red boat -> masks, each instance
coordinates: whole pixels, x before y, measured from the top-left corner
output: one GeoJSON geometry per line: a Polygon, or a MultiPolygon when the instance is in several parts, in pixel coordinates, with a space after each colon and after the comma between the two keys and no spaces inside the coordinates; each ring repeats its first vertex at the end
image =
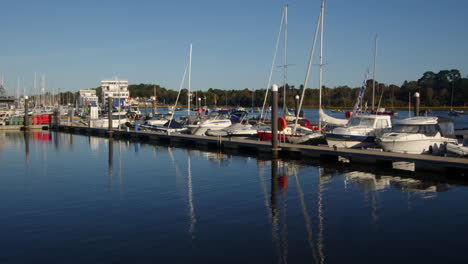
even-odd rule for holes
{"type": "MultiPolygon", "coordinates": [[[[285,141],[290,137],[302,137],[302,135],[300,134],[292,134],[292,130],[291,128],[287,126],[287,122],[284,118],[280,117],[279,119],[278,117],[278,140],[281,141],[285,141]]],[[[260,141],[270,141],[272,138],[272,133],[271,131],[263,130],[258,130],[257,132],[258,138],[259,136],[260,141]]],[[[298,125],[305,128],[318,131],[319,127],[314,125],[309,121],[306,119],[301,119],[299,120],[298,121],[298,125]]]]}

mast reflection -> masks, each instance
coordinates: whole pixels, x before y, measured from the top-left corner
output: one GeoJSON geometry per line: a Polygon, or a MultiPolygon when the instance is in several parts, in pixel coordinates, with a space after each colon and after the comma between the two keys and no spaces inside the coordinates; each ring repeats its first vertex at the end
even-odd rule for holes
{"type": "Polygon", "coordinates": [[[190,219],[190,223],[189,232],[192,237],[192,239],[194,238],[194,234],[195,226],[197,220],[196,218],[194,205],[193,200],[193,187],[192,183],[191,162],[191,156],[189,151],[188,154],[188,160],[187,171],[188,177],[187,181],[188,191],[188,204],[190,219]]]}

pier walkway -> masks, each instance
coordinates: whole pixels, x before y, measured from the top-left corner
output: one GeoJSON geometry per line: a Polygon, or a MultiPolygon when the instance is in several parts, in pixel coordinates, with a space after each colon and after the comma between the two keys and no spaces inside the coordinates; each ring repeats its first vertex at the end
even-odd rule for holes
{"type": "MultiPolygon", "coordinates": [[[[458,174],[467,175],[468,169],[468,158],[430,155],[419,155],[385,152],[374,150],[352,149],[338,148],[334,149],[327,146],[318,146],[284,143],[279,143],[280,155],[291,155],[298,156],[302,158],[313,158],[332,159],[347,163],[352,163],[375,164],[387,168],[400,169],[402,163],[406,170],[409,164],[413,170],[424,171],[434,171],[453,172],[458,174]]],[[[259,141],[251,139],[205,136],[201,136],[182,134],[169,134],[150,131],[139,131],[113,130],[112,133],[114,138],[130,138],[136,140],[159,141],[163,141],[171,143],[183,143],[222,149],[236,149],[257,152],[272,153],[271,142],[267,141],[259,141]]],[[[83,126],[73,126],[61,125],[53,128],[62,131],[94,135],[109,136],[109,130],[101,128],[90,128],[83,126]]]]}

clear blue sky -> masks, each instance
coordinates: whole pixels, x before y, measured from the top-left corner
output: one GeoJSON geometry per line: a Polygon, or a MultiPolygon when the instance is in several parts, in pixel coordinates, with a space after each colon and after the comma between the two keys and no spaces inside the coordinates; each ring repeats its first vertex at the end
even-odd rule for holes
{"type": "MultiPolygon", "coordinates": [[[[15,90],[17,77],[21,78],[28,91],[32,86],[33,74],[46,72],[48,89],[76,90],[100,86],[98,81],[116,76],[132,83],[157,83],[170,89],[177,89],[188,59],[188,44],[193,43],[192,89],[218,88],[223,89],[261,88],[266,86],[283,5],[289,3],[289,64],[289,84],[298,86],[303,82],[321,0],[235,0],[109,1],[65,1],[3,1],[1,8],[0,53],[0,72],[4,74],[6,87],[11,94],[15,90]]],[[[372,68],[374,34],[379,34],[377,81],[402,85],[403,80],[417,80],[424,71],[457,68],[465,77],[468,73],[468,1],[460,0],[352,0],[327,0],[325,11],[324,67],[324,85],[331,87],[342,85],[359,86],[368,67],[372,68]]],[[[317,87],[318,68],[314,67],[309,87],[317,87]]],[[[274,81],[281,83],[281,69],[276,67],[274,81]]],[[[282,56],[278,56],[278,63],[282,64],[282,56]]]]}

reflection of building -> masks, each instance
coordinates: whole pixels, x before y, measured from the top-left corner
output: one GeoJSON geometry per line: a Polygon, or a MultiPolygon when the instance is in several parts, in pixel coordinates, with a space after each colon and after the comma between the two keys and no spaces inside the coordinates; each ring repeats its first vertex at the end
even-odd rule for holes
{"type": "Polygon", "coordinates": [[[102,104],[103,108],[106,105],[107,99],[110,96],[114,98],[114,107],[123,106],[124,106],[126,102],[129,97],[128,86],[128,81],[124,80],[103,80],[102,82],[101,80],[102,96],[102,104]]]}
{"type": "Polygon", "coordinates": [[[96,95],[96,91],[94,90],[80,90],[79,93],[79,106],[82,107],[89,105],[93,106],[97,106],[98,101],[98,97],[96,95]]]}

